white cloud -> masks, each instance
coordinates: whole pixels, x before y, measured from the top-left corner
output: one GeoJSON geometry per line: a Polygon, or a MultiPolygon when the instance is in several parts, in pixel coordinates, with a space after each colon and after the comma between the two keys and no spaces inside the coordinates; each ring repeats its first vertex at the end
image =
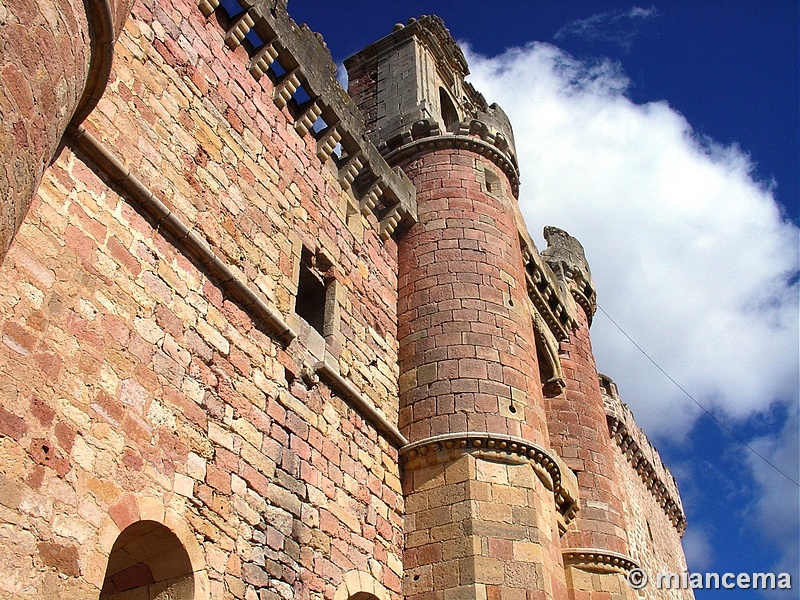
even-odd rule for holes
{"type": "Polygon", "coordinates": [[[711,537],[706,530],[697,527],[689,527],[681,541],[686,559],[688,568],[690,572],[707,572],[713,566],[713,548],[710,541],[711,537]]]}
{"type": "MultiPolygon", "coordinates": [[[[684,117],[663,101],[637,106],[624,95],[628,81],[618,65],[607,61],[592,63],[578,61],[549,44],[533,43],[488,60],[468,51],[473,83],[491,101],[499,102],[513,122],[522,175],[520,203],[532,234],[537,237],[544,225],[558,225],[579,239],[585,247],[601,305],[656,362],[701,403],[735,421],[769,409],[775,401],[796,401],[798,392],[798,286],[786,283],[798,270],[798,229],[783,220],[769,188],[752,178],[752,163],[736,146],[722,146],[696,135],[684,117]]],[[[681,437],[701,411],[656,369],[600,312],[592,329],[599,369],[617,381],[623,399],[632,406],[640,423],[650,434],[681,437]]]]}
{"type": "MultiPolygon", "coordinates": [[[[761,492],[757,501],[753,507],[753,517],[761,533],[780,551],[781,559],[772,569],[774,573],[786,572],[790,573],[794,582],[800,582],[800,492],[794,484],[753,454],[747,457],[761,492]]],[[[800,459],[797,452],[800,447],[800,420],[796,405],[789,413],[777,438],[773,436],[761,438],[750,443],[758,452],[783,472],[796,480],[800,477],[800,459]]],[[[764,594],[768,597],[783,598],[789,594],[764,594]]]]}
{"type": "MultiPolygon", "coordinates": [[[[800,376],[798,369],[798,228],[783,218],[773,196],[773,185],[754,180],[751,159],[737,146],[724,146],[698,135],[684,117],[665,102],[636,105],[625,96],[628,80],[618,64],[609,61],[581,62],[548,44],[533,43],[488,60],[467,50],[472,72],[471,81],[490,102],[499,102],[513,123],[522,177],[520,203],[530,229],[542,249],[541,229],[545,224],[561,227],[582,241],[592,270],[601,307],[679,384],[722,420],[735,424],[780,406],[797,407],[800,376]]],[[[632,407],[638,422],[651,437],[683,441],[702,412],[632,345],[602,313],[597,313],[592,330],[598,368],[616,380],[622,399],[632,407]]],[[[743,454],[762,490],[752,510],[763,535],[776,543],[785,564],[797,564],[797,488],[753,455],[743,454]]],[[[797,421],[757,442],[765,452],[797,478],[797,421]]],[[[710,563],[709,531],[690,528],[684,543],[691,568],[702,569],[710,563]]]]}
{"type": "Polygon", "coordinates": [[[624,49],[629,50],[635,38],[639,35],[642,24],[658,15],[656,8],[652,5],[650,8],[632,7],[626,11],[621,10],[598,13],[587,18],[574,21],[561,28],[554,36],[557,41],[569,37],[577,37],[589,41],[610,41],[624,49]]]}

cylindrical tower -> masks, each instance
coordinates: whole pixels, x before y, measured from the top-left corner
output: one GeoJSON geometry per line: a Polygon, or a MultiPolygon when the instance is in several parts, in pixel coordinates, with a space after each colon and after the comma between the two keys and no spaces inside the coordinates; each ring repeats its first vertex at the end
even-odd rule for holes
{"type": "Polygon", "coordinates": [[[468,69],[462,53],[437,16],[409,22],[345,62],[350,76],[350,92],[366,116],[373,137],[388,162],[403,169],[417,188],[417,223],[399,239],[398,309],[400,428],[411,443],[403,449],[406,513],[405,593],[409,598],[561,598],[565,593],[554,492],[559,478],[558,467],[546,448],[548,433],[518,227],[514,207],[518,178],[511,128],[501,108],[488,104],[464,79],[468,69]]]}
{"type": "Polygon", "coordinates": [[[95,105],[104,90],[110,70],[114,42],[128,16],[133,0],[95,0],[88,2],[77,0],[9,0],[0,9],[0,141],[0,261],[4,257],[26,213],[46,167],[52,159],[69,123],[82,121],[95,105]]]}
{"type": "Polygon", "coordinates": [[[398,314],[400,347],[401,397],[401,424],[410,441],[455,432],[478,431],[517,436],[543,446],[547,434],[531,319],[527,309],[527,294],[517,228],[509,202],[515,201],[508,180],[496,165],[473,149],[448,147],[428,149],[421,147],[414,156],[402,162],[402,167],[417,188],[418,222],[399,242],[398,314]]]}
{"type": "Polygon", "coordinates": [[[605,598],[633,597],[635,593],[624,580],[624,573],[631,565],[628,555],[627,527],[623,510],[623,490],[619,489],[610,437],[590,337],[589,327],[596,308],[595,291],[583,249],[578,241],[562,230],[547,226],[543,232],[549,246],[542,253],[542,257],[569,289],[578,304],[575,326],[568,339],[561,343],[560,361],[566,386],[561,393],[549,399],[547,414],[551,448],[576,472],[581,502],[581,510],[562,538],[564,560],[571,597],[591,598],[594,592],[605,598]],[[591,594],[578,596],[575,592],[587,592],[591,594]]]}

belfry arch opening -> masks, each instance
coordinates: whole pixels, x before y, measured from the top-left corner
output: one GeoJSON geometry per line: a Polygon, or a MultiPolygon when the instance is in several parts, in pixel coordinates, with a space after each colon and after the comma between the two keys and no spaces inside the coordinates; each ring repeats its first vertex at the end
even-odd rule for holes
{"type": "Polygon", "coordinates": [[[178,538],[170,529],[155,521],[140,521],[131,525],[121,532],[110,553],[104,581],[99,600],[137,600],[144,598],[179,600],[195,600],[195,582],[190,558],[186,550],[178,538]]]}

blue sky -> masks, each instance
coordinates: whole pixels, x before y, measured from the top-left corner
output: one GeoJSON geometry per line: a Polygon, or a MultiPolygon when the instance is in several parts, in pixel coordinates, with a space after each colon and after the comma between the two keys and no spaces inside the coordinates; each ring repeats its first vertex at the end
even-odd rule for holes
{"type": "MultiPolygon", "coordinates": [[[[798,476],[798,272],[800,81],[798,66],[800,9],[797,1],[681,0],[648,3],[554,0],[519,2],[353,1],[346,3],[291,0],[289,14],[323,34],[337,62],[391,31],[392,24],[425,14],[438,14],[466,49],[475,87],[506,110],[514,125],[522,173],[520,204],[539,247],[543,225],[560,226],[582,240],[595,278],[600,305],[668,374],[736,435],[797,481],[798,476]]],[[[592,328],[599,369],[611,376],[678,479],[690,525],[684,542],[692,571],[749,572],[792,569],[794,590],[777,598],[798,597],[799,489],[721,428],[647,360],[601,313],[592,328]]],[[[696,591],[696,598],[759,598],[757,591],[696,591]]]]}

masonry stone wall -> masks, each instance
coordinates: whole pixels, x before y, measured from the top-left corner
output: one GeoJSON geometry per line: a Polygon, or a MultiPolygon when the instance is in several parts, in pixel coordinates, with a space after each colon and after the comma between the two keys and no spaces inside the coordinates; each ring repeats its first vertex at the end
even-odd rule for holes
{"type": "Polygon", "coordinates": [[[685,573],[687,568],[680,540],[686,527],[686,523],[676,484],[671,472],[662,463],[657,451],[634,421],[632,412],[620,399],[616,386],[606,375],[600,375],[600,381],[610,430],[614,444],[614,462],[621,489],[625,490],[623,508],[627,518],[627,534],[630,553],[651,579],[646,592],[654,598],[693,598],[692,590],[658,589],[656,582],[659,573],[685,573]]]}
{"type": "MultiPolygon", "coordinates": [[[[637,564],[651,572],[686,568],[679,540],[686,523],[674,481],[605,376],[597,377],[588,333],[595,295],[582,248],[564,232],[549,227],[546,237],[567,242],[538,254],[517,207],[519,176],[509,119],[464,80],[468,65],[439,17],[413,19],[349,60],[354,103],[337,82],[334,62],[319,36],[291,20],[282,0],[126,0],[10,2],[0,4],[0,89],[3,208],[0,225],[0,599],[140,600],[144,598],[280,600],[506,600],[631,598],[623,576],[637,564]],[[47,61],[35,40],[63,51],[47,61]]],[[[657,597],[691,599],[690,590],[657,597]]]]}
{"type": "Polygon", "coordinates": [[[251,287],[278,312],[292,314],[302,247],[325,257],[336,285],[337,321],[328,341],[297,318],[293,324],[300,336],[288,347],[270,333],[183,249],[133,208],[112,182],[101,179],[91,158],[65,147],[45,176],[34,203],[0,270],[0,367],[3,402],[0,417],[3,522],[3,598],[98,598],[115,535],[143,517],[137,499],[146,498],[189,529],[199,548],[198,562],[207,576],[207,597],[332,597],[348,571],[368,573],[394,597],[400,592],[403,505],[396,449],[328,387],[301,379],[304,361],[329,361],[383,412],[396,422],[396,244],[380,239],[374,217],[348,216],[349,193],[341,188],[334,170],[317,156],[315,140],[296,133],[291,115],[273,105],[269,78],[257,83],[247,70],[246,52],[226,49],[218,23],[205,19],[193,2],[138,2],[117,46],[113,74],[103,100],[84,125],[251,287]]]}

